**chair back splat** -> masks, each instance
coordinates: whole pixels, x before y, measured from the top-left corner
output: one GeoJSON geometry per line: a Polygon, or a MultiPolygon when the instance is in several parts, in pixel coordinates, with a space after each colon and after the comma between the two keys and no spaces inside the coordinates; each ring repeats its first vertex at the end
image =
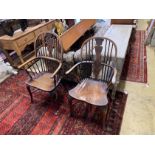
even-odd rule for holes
{"type": "Polygon", "coordinates": [[[107,65],[111,66],[114,68],[116,68],[117,60],[117,49],[116,45],[111,39],[103,37],[92,37],[88,39],[82,44],[81,50],[80,61],[80,62],[85,61],[92,61],[92,64],[89,63],[85,64],[82,63],[79,67],[78,71],[80,78],[80,80],[84,78],[87,78],[91,76],[93,78],[105,81],[110,80],[111,80],[110,72],[111,68],[112,67],[110,67],[103,65],[103,63],[107,65]]]}
{"type": "Polygon", "coordinates": [[[36,57],[41,56],[45,56],[54,58],[62,61],[63,53],[62,45],[59,39],[58,38],[57,34],[53,33],[47,32],[45,33],[43,33],[39,34],[35,42],[34,47],[36,55],[36,57]]]}

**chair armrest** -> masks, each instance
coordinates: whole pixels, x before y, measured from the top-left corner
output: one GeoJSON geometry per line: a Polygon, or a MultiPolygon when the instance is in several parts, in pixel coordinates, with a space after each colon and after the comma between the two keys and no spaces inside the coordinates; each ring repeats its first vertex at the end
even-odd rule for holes
{"type": "Polygon", "coordinates": [[[91,61],[81,61],[83,62],[79,62],[77,63],[67,71],[65,73],[66,75],[70,73],[72,71],[78,66],[81,64],[88,63],[94,63],[91,61]]]}
{"type": "MultiPolygon", "coordinates": [[[[33,62],[33,60],[35,60],[36,58],[36,60],[40,58],[46,59],[49,60],[55,61],[59,63],[61,63],[61,61],[57,59],[49,57],[43,56],[38,56],[40,57],[35,57],[34,59],[34,57],[25,62],[21,65],[19,67],[20,69],[24,67],[28,64],[31,62],[33,62]]],[[[34,61],[34,63],[35,63],[35,62],[34,61]]],[[[26,68],[24,68],[24,69],[25,69],[26,68]]]]}
{"type": "MultiPolygon", "coordinates": [[[[33,56],[32,58],[25,62],[19,66],[19,69],[21,69],[31,62],[32,61],[36,59],[36,57],[34,58],[33,56]]],[[[25,68],[24,67],[24,69],[25,69],[25,68]]]]}
{"type": "Polygon", "coordinates": [[[49,60],[55,61],[59,63],[60,63],[62,62],[58,59],[51,57],[42,56],[38,56],[37,58],[41,58],[49,60]]]}
{"type": "Polygon", "coordinates": [[[54,77],[61,68],[62,66],[62,62],[59,60],[51,57],[41,56],[37,57],[40,58],[41,58],[49,60],[55,61],[59,63],[59,65],[51,77],[52,79],[54,77]]]}
{"type": "Polygon", "coordinates": [[[115,84],[116,82],[117,69],[115,67],[114,69],[114,74],[112,80],[112,84],[115,84]]]}
{"type": "Polygon", "coordinates": [[[59,63],[59,65],[51,77],[52,79],[54,77],[61,68],[62,66],[62,62],[59,60],[51,57],[41,56],[37,57],[40,58],[41,58],[49,60],[55,61],[59,63]]]}
{"type": "Polygon", "coordinates": [[[51,78],[53,78],[57,73],[60,69],[62,65],[62,62],[59,60],[54,58],[43,56],[37,56],[39,57],[32,58],[24,63],[20,66],[20,69],[24,69],[30,77],[32,80],[33,78],[31,75],[31,73],[30,75],[28,69],[32,66],[38,61],[40,60],[38,59],[45,59],[51,61],[55,61],[60,64],[58,66],[57,68],[52,75],[51,78]]]}
{"type": "Polygon", "coordinates": [[[59,61],[59,65],[51,77],[52,79],[54,77],[61,68],[62,67],[62,63],[60,62],[59,61]]]}

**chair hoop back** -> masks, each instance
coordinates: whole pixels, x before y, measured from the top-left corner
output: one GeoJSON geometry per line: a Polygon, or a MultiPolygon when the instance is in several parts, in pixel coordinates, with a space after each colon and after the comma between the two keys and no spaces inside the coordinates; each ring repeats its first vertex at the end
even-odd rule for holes
{"type": "Polygon", "coordinates": [[[37,36],[34,46],[36,57],[41,56],[46,56],[55,58],[62,61],[63,55],[62,43],[60,41],[57,35],[57,34],[49,32],[43,32],[45,33],[41,33],[37,36]]]}
{"type": "Polygon", "coordinates": [[[80,68],[80,73],[84,72],[85,74],[83,75],[86,75],[86,73],[95,79],[99,79],[105,81],[105,82],[109,82],[110,81],[113,74],[113,68],[116,67],[117,57],[117,49],[116,45],[111,39],[103,37],[92,37],[88,39],[82,44],[81,51],[81,57],[80,61],[82,62],[87,61],[91,61],[92,63],[93,64],[82,65],[84,66],[80,68]],[[88,72],[90,73],[87,73],[88,72]]]}
{"type": "Polygon", "coordinates": [[[100,61],[103,63],[105,63],[109,65],[112,61],[116,66],[117,62],[117,47],[115,43],[115,42],[108,38],[104,37],[92,37],[84,41],[83,45],[82,43],[81,52],[81,60],[85,60],[100,61]],[[99,60],[100,59],[102,60],[99,60]]]}

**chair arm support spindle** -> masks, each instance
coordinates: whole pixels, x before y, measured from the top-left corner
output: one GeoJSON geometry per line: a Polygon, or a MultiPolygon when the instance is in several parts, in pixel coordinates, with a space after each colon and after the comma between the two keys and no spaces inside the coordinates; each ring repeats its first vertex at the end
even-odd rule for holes
{"type": "Polygon", "coordinates": [[[112,78],[112,84],[115,84],[116,82],[117,69],[115,67],[114,69],[114,74],[112,78]]]}

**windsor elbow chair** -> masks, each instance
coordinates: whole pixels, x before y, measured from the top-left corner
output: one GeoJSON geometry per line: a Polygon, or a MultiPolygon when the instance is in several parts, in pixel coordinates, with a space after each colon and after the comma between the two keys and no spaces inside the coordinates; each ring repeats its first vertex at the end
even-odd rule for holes
{"type": "MultiPolygon", "coordinates": [[[[73,106],[72,102],[73,98],[78,100],[83,101],[90,107],[90,105],[102,107],[103,117],[102,123],[103,127],[105,126],[111,104],[108,104],[108,99],[107,95],[109,91],[110,86],[114,83],[115,83],[116,75],[117,72],[115,67],[117,52],[117,48],[114,42],[111,40],[107,38],[101,37],[91,37],[84,42],[81,48],[81,51],[79,57],[79,62],[78,62],[70,69],[66,72],[66,75],[70,73],[74,70],[76,69],[76,71],[79,77],[79,83],[73,89],[69,90],[69,97],[70,111],[70,115],[73,116],[73,106]],[[105,110],[105,106],[106,108],[106,113],[105,110]]],[[[88,113],[88,109],[86,107],[86,113],[88,113]]]]}
{"type": "Polygon", "coordinates": [[[27,62],[24,63],[21,67],[25,69],[28,74],[30,79],[26,82],[26,86],[31,98],[31,102],[33,102],[33,97],[31,89],[31,87],[48,92],[52,92],[56,89],[60,82],[62,77],[61,71],[62,67],[62,62],[63,52],[61,43],[58,38],[58,37],[55,33],[45,32],[47,33],[42,33],[38,35],[34,44],[35,53],[36,57],[27,62]]]}

